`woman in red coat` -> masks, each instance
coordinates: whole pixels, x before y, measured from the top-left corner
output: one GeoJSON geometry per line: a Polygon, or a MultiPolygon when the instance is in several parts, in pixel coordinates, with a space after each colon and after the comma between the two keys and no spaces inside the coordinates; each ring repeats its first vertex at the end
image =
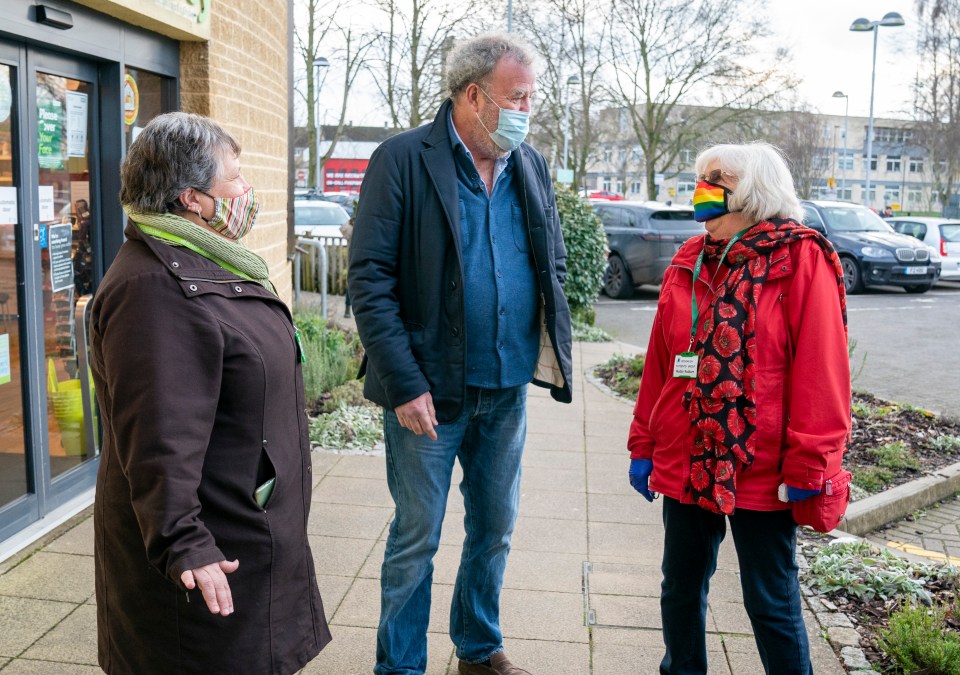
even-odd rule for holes
{"type": "Polygon", "coordinates": [[[850,427],[850,382],[844,293],[840,263],[831,245],[818,233],[798,223],[802,213],[787,166],[775,148],[763,143],[710,147],[697,158],[698,185],[694,194],[695,219],[705,223],[707,234],[684,243],[664,277],[628,443],[631,456],[630,482],[649,501],[662,493],[665,536],[661,606],[666,652],[659,669],[662,675],[707,673],[705,626],[708,588],[728,518],[740,564],[743,597],[766,673],[805,675],[813,673],[803,620],[795,554],[796,527],[788,503],[816,496],[829,478],[838,473],[850,427]]]}

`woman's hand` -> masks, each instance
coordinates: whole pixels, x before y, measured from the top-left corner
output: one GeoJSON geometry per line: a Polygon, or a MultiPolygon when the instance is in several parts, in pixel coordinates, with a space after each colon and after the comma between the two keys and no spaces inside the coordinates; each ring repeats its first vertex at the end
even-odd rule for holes
{"type": "Polygon", "coordinates": [[[225,575],[236,571],[239,566],[238,560],[230,561],[222,560],[196,569],[184,571],[181,575],[181,580],[187,589],[191,590],[199,585],[204,599],[211,613],[227,616],[234,611],[231,591],[225,575]]]}
{"type": "Polygon", "coordinates": [[[648,502],[652,502],[655,498],[656,494],[651,492],[648,487],[648,481],[653,469],[653,462],[649,459],[632,459],[630,464],[629,473],[629,477],[630,483],[634,489],[642,495],[648,502]]]}

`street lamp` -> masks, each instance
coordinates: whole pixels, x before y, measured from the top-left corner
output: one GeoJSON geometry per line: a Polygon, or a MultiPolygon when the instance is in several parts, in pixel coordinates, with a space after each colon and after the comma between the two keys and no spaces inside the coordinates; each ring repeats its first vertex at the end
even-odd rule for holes
{"type": "Polygon", "coordinates": [[[320,105],[321,71],[327,69],[330,65],[328,60],[324,57],[316,57],[313,62],[315,81],[315,164],[315,188],[317,193],[322,193],[321,184],[320,143],[320,105]]]}
{"type": "Polygon", "coordinates": [[[865,199],[867,206],[870,206],[870,189],[871,185],[870,170],[872,159],[872,148],[874,117],[873,113],[877,44],[878,28],[882,26],[889,27],[902,27],[905,23],[903,17],[897,12],[888,12],[880,21],[872,21],[860,17],[851,24],[850,31],[857,32],[873,32],[873,47],[870,102],[866,151],[866,175],[865,186],[866,192],[865,199]]]}
{"type": "Polygon", "coordinates": [[[843,164],[841,168],[842,173],[841,182],[841,194],[845,194],[846,182],[846,170],[848,146],[848,124],[849,96],[838,90],[833,93],[831,97],[838,98],[845,98],[845,104],[844,127],[843,137],[844,141],[843,146],[843,164]]]}
{"type": "Polygon", "coordinates": [[[564,134],[563,157],[563,168],[568,170],[568,139],[570,132],[570,124],[569,124],[571,89],[580,84],[581,80],[577,74],[573,74],[566,79],[566,105],[564,109],[564,134]]]}

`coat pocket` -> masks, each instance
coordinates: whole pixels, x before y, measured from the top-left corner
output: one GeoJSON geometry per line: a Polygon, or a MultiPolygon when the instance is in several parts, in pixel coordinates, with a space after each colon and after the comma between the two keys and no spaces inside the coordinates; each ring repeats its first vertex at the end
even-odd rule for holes
{"type": "Polygon", "coordinates": [[[793,519],[798,525],[810,527],[818,532],[825,533],[837,528],[844,517],[850,501],[850,484],[852,477],[850,471],[842,470],[825,482],[821,493],[812,497],[792,504],[793,519]]]}
{"type": "Polygon", "coordinates": [[[514,242],[518,250],[525,253],[529,252],[530,248],[529,234],[527,228],[522,209],[518,204],[511,207],[511,224],[514,242]]]}

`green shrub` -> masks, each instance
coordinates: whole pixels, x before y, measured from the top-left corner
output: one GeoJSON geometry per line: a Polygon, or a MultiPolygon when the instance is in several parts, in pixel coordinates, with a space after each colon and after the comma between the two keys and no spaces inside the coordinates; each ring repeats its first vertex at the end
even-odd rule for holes
{"type": "Polygon", "coordinates": [[[336,387],[330,391],[328,395],[322,396],[318,407],[318,412],[323,413],[329,413],[341,407],[348,406],[354,407],[366,405],[376,407],[376,405],[366,400],[363,394],[363,384],[361,380],[351,379],[341,385],[336,387]]]}
{"type": "Polygon", "coordinates": [[[573,340],[581,342],[608,342],[612,341],[611,336],[605,331],[599,327],[575,320],[574,319],[573,324],[573,340]]]}
{"type": "Polygon", "coordinates": [[[310,421],[310,439],[312,444],[331,449],[367,449],[372,448],[383,439],[382,408],[365,406],[343,406],[328,414],[319,415],[310,421]]]}
{"type": "Polygon", "coordinates": [[[894,478],[894,473],[890,470],[886,468],[877,466],[872,466],[861,468],[854,468],[852,471],[853,476],[852,480],[853,484],[871,494],[878,492],[885,488],[894,478]]]}
{"type": "Polygon", "coordinates": [[[954,453],[960,451],[960,436],[945,434],[937,436],[931,443],[932,447],[941,452],[954,453]]]}
{"type": "Polygon", "coordinates": [[[919,469],[920,465],[918,460],[913,452],[901,441],[897,441],[874,448],[867,449],[867,453],[877,459],[877,464],[881,467],[893,470],[907,469],[915,471],[919,469]]]}
{"type": "Polygon", "coordinates": [[[303,365],[303,374],[306,399],[310,405],[327,392],[355,378],[359,367],[361,349],[358,339],[354,333],[347,333],[335,327],[328,326],[320,315],[309,313],[296,313],[295,322],[300,333],[301,343],[305,358],[303,365]]]}
{"type": "MultiPolygon", "coordinates": [[[[598,296],[601,288],[606,261],[607,246],[605,233],[601,223],[586,200],[562,185],[556,184],[557,205],[567,254],[566,265],[567,273],[564,289],[571,311],[575,313],[584,308],[590,308],[598,296]]],[[[581,319],[592,319],[586,323],[593,324],[592,317],[581,315],[581,319]]]]}
{"type": "Polygon", "coordinates": [[[952,607],[936,606],[931,609],[912,607],[901,608],[890,617],[888,630],[883,630],[877,644],[896,664],[901,673],[923,673],[927,675],[960,675],[960,635],[948,625],[947,616],[951,614],[956,617],[960,606],[956,600],[952,607]]]}
{"type": "Polygon", "coordinates": [[[612,389],[621,396],[631,400],[636,399],[639,389],[639,384],[645,361],[644,355],[640,354],[629,357],[622,354],[616,354],[608,361],[595,369],[595,374],[599,377],[612,389]]]}

